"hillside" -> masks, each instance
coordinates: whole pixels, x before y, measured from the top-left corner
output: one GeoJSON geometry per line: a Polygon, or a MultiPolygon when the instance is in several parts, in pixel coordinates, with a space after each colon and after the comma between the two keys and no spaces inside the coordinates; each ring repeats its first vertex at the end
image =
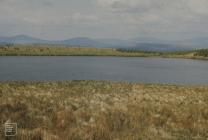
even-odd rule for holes
{"type": "Polygon", "coordinates": [[[151,52],[147,53],[141,52],[143,51],[133,53],[129,52],[124,52],[117,50],[119,49],[107,48],[97,48],[83,47],[79,47],[75,46],[75,47],[70,46],[58,45],[4,45],[0,46],[0,56],[146,56],[159,55],[159,53],[155,53],[151,52]]]}
{"type": "Polygon", "coordinates": [[[156,57],[177,58],[198,59],[208,59],[206,55],[204,55],[205,50],[187,51],[163,52],[153,51],[143,51],[133,48],[126,49],[124,48],[120,49],[108,48],[98,48],[82,47],[74,46],[74,47],[66,45],[0,45],[0,56],[104,56],[133,57],[156,57]]]}
{"type": "Polygon", "coordinates": [[[206,57],[208,57],[208,49],[200,49],[202,50],[198,50],[196,54],[195,52],[195,56],[206,57]]]}

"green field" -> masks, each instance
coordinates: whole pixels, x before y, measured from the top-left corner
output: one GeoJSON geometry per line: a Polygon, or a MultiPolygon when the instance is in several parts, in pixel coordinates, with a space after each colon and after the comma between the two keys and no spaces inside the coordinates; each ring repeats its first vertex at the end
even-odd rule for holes
{"type": "Polygon", "coordinates": [[[193,51],[173,52],[147,52],[143,51],[127,50],[122,49],[104,48],[96,48],[82,47],[74,46],[76,47],[65,46],[45,45],[4,45],[0,46],[0,56],[113,56],[134,57],[157,57],[178,58],[199,59],[207,59],[208,57],[208,51],[204,49],[204,50],[193,51]]]}
{"type": "MultiPolygon", "coordinates": [[[[9,121],[18,123],[18,135],[11,139],[18,140],[208,140],[208,86],[187,86],[165,85],[141,84],[101,81],[66,81],[64,82],[0,82],[0,120],[2,124],[9,121]]],[[[5,140],[3,133],[0,133],[0,139],[5,140]]],[[[0,130],[3,131],[3,125],[0,130]]]]}

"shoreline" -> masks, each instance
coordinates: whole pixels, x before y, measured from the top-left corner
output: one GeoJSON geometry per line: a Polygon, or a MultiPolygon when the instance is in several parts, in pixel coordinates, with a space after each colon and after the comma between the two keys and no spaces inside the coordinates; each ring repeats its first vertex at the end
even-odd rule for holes
{"type": "Polygon", "coordinates": [[[172,59],[181,59],[196,60],[202,60],[207,61],[208,59],[208,57],[184,57],[178,56],[174,57],[170,56],[155,56],[157,55],[153,56],[155,55],[151,56],[125,56],[125,55],[123,56],[119,55],[121,56],[115,55],[1,55],[0,53],[0,57],[8,57],[6,56],[11,57],[118,57],[119,59],[119,57],[123,58],[121,57],[126,58],[157,58],[172,59]]]}
{"type": "Polygon", "coordinates": [[[98,82],[98,83],[100,82],[112,84],[120,83],[121,84],[140,85],[146,85],[163,86],[167,86],[184,87],[208,87],[208,83],[204,84],[198,84],[182,83],[160,83],[142,82],[136,81],[138,82],[122,81],[105,80],[3,80],[1,81],[0,79],[0,84],[15,84],[19,85],[24,84],[28,85],[44,84],[48,84],[57,83],[61,84],[75,82],[90,82],[94,83],[98,82]]]}
{"type": "Polygon", "coordinates": [[[208,57],[200,56],[198,55],[198,51],[191,51],[171,52],[155,52],[141,51],[137,51],[125,50],[125,51],[117,49],[111,48],[99,48],[79,47],[74,47],[60,46],[40,45],[15,45],[10,47],[6,46],[0,46],[0,57],[3,56],[89,56],[94,57],[92,56],[100,57],[98,56],[105,57],[142,57],[171,58],[189,59],[202,60],[208,60],[208,57]]]}

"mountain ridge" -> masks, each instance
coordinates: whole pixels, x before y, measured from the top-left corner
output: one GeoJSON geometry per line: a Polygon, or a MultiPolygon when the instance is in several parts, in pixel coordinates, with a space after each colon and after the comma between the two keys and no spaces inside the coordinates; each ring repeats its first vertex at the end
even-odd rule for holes
{"type": "MultiPolygon", "coordinates": [[[[133,39],[129,40],[115,39],[94,39],[86,37],[78,37],[60,40],[50,40],[42,39],[25,35],[18,35],[9,37],[0,36],[0,44],[41,44],[62,45],[71,45],[87,47],[109,48],[125,48],[132,49],[132,48],[145,51],[176,51],[194,49],[198,48],[193,46],[195,46],[200,43],[199,39],[183,41],[169,42],[161,41],[157,39],[151,39],[153,38],[147,39],[133,39]],[[195,45],[192,46],[191,43],[195,45]],[[187,41],[188,42],[190,43],[188,45],[187,41]]],[[[206,41],[203,41],[201,46],[206,46],[206,41]]],[[[207,40],[205,39],[203,38],[203,40],[207,40]]],[[[207,43],[208,45],[208,40],[207,43]]]]}

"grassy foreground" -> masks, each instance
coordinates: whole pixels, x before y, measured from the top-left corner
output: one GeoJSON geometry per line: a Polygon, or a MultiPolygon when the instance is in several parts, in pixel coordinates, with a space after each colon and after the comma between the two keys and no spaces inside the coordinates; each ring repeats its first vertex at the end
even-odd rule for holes
{"type": "MultiPolygon", "coordinates": [[[[140,84],[100,81],[68,81],[63,82],[0,82],[0,112],[1,132],[3,132],[3,123],[10,120],[18,123],[18,135],[12,139],[19,140],[193,140],[208,140],[208,86],[186,86],[164,85],[140,84]]],[[[3,133],[0,133],[0,139],[5,140],[3,133]]]]}
{"type": "Polygon", "coordinates": [[[132,49],[123,49],[103,48],[99,48],[79,47],[60,46],[52,45],[1,45],[0,48],[0,56],[113,56],[134,57],[156,57],[177,58],[198,59],[208,59],[208,50],[204,49],[203,50],[175,52],[150,52],[140,51],[132,49]]]}

